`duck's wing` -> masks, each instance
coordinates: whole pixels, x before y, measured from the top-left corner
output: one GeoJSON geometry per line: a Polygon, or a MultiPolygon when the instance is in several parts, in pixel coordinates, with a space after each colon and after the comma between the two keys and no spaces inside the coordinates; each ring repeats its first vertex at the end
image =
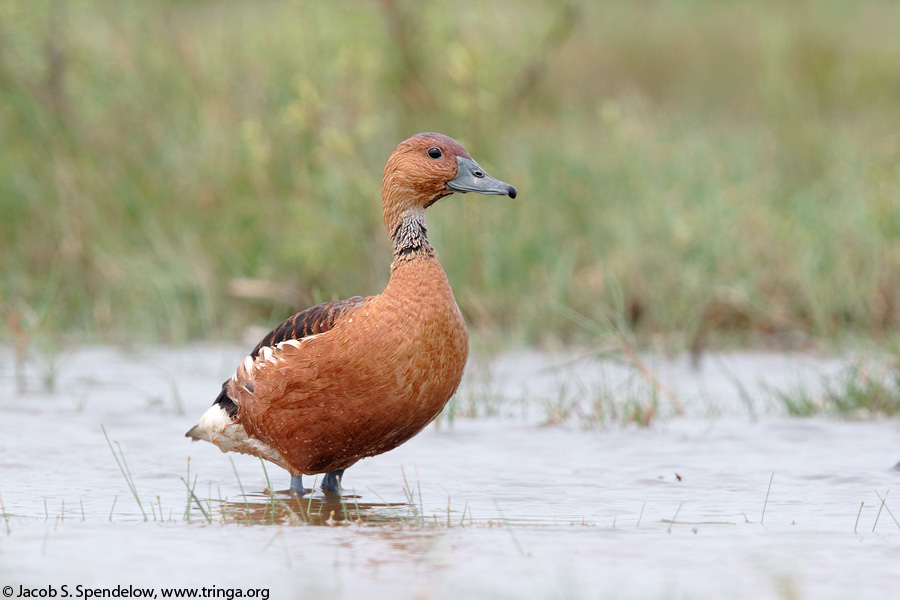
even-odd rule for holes
{"type": "Polygon", "coordinates": [[[338,321],[372,298],[356,296],[345,300],[326,302],[309,308],[294,315],[277,326],[262,339],[243,362],[233,377],[225,381],[211,408],[201,419],[201,423],[189,431],[185,436],[197,439],[208,439],[205,429],[222,429],[235,421],[238,414],[238,405],[228,392],[229,384],[236,383],[243,371],[245,374],[257,361],[264,360],[285,343],[295,344],[304,339],[329,331],[338,321]]]}
{"type": "Polygon", "coordinates": [[[370,299],[356,296],[345,300],[326,302],[312,307],[298,313],[281,323],[262,339],[250,354],[251,359],[256,359],[264,347],[274,347],[287,340],[300,340],[306,337],[323,333],[333,328],[335,324],[340,318],[370,299]]]}

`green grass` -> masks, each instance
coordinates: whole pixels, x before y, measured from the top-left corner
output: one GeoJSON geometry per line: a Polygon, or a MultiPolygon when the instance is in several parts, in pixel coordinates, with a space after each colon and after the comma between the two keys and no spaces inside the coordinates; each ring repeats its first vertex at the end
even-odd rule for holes
{"type": "MultiPolygon", "coordinates": [[[[104,436],[116,462],[132,494],[136,501],[145,521],[149,520],[138,493],[133,477],[125,459],[124,453],[117,439],[111,442],[103,424],[101,426],[104,436]],[[115,442],[116,448],[112,447],[115,442]],[[118,447],[118,454],[115,452],[118,447]]],[[[189,488],[189,492],[193,493],[189,488]]]]}
{"type": "Polygon", "coordinates": [[[836,412],[844,414],[871,416],[891,416],[900,413],[900,362],[892,365],[883,364],[875,366],[855,365],[827,392],[826,399],[836,412]]]}
{"type": "Polygon", "coordinates": [[[805,388],[792,390],[775,390],[775,397],[781,402],[789,415],[805,417],[823,413],[852,418],[873,418],[900,415],[900,349],[894,348],[893,352],[886,352],[879,356],[861,358],[838,376],[826,382],[821,394],[814,394],[805,388]]]}
{"type": "MultiPolygon", "coordinates": [[[[201,498],[197,492],[198,474],[191,480],[190,461],[188,456],[186,477],[179,477],[186,489],[187,496],[182,518],[184,523],[191,523],[196,509],[203,518],[199,521],[210,525],[217,522],[250,525],[273,525],[277,524],[300,525],[395,525],[432,528],[432,519],[425,516],[418,479],[416,483],[419,496],[417,505],[403,471],[404,492],[407,496],[407,503],[370,502],[360,503],[356,495],[345,496],[321,495],[314,491],[303,499],[274,491],[264,461],[260,459],[265,488],[263,493],[246,493],[233,462],[235,477],[241,492],[239,501],[231,502],[220,495],[213,497],[211,481],[207,498],[201,498]]],[[[146,511],[118,440],[110,440],[105,428],[101,426],[104,436],[119,469],[140,510],[144,521],[165,522],[174,522],[173,513],[165,514],[160,496],[156,495],[156,504],[150,501],[151,517],[146,511]]],[[[9,518],[0,496],[0,515],[9,534],[9,518]]],[[[449,497],[446,515],[446,527],[452,527],[449,497]]],[[[108,520],[112,521],[117,499],[115,495],[108,520]]],[[[439,522],[435,513],[433,523],[436,528],[445,524],[444,518],[439,522]]],[[[467,504],[460,518],[459,527],[464,526],[467,504]]],[[[65,502],[63,499],[60,514],[61,520],[65,519],[65,502]]],[[[45,519],[50,519],[46,498],[44,498],[45,519]]],[[[82,521],[86,520],[83,501],[80,501],[82,521]]]]}
{"type": "Polygon", "coordinates": [[[0,294],[8,338],[53,339],[62,332],[96,340],[174,341],[232,336],[249,323],[270,324],[315,301],[379,292],[388,279],[389,249],[380,214],[380,178],[385,160],[398,142],[417,131],[438,130],[457,137],[490,173],[520,188],[519,199],[450,196],[430,210],[430,232],[468,322],[487,341],[582,341],[592,335],[551,307],[562,305],[585,315],[622,314],[642,341],[661,333],[684,341],[728,331],[742,336],[797,331],[817,336],[882,333],[900,327],[900,52],[900,6],[890,2],[586,2],[497,1],[475,5],[389,1],[379,3],[107,1],[0,0],[0,294]],[[231,294],[237,277],[277,282],[275,292],[231,294]]]}

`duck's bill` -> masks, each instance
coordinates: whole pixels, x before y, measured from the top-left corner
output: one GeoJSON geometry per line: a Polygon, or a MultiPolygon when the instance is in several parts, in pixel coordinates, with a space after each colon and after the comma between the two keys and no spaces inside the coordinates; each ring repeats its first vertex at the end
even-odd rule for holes
{"type": "Polygon", "coordinates": [[[446,184],[446,188],[454,192],[473,192],[490,195],[506,195],[512,198],[516,198],[517,190],[512,186],[496,179],[487,174],[475,161],[469,158],[457,157],[458,169],[457,175],[446,184]]]}

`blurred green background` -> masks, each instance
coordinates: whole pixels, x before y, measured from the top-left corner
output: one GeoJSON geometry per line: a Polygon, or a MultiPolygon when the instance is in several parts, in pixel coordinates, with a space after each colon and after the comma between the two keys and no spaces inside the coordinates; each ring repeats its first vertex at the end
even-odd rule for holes
{"type": "Polygon", "coordinates": [[[429,209],[429,232],[470,326],[482,341],[506,343],[579,343],[594,334],[576,314],[598,321],[612,315],[646,340],[664,337],[686,346],[702,335],[747,340],[787,331],[815,337],[882,336],[900,326],[900,3],[859,1],[603,1],[381,2],[0,0],[0,286],[5,338],[63,336],[92,341],[178,342],[195,339],[231,339],[249,324],[269,325],[317,301],[378,293],[387,282],[390,248],[380,215],[380,182],[385,161],[398,142],[419,131],[439,131],[459,139],[489,173],[518,187],[518,199],[453,195],[429,209]]]}

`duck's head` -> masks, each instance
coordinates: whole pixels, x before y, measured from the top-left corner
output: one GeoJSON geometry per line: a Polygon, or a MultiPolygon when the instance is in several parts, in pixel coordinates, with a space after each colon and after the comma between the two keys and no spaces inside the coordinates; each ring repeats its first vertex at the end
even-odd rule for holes
{"type": "Polygon", "coordinates": [[[490,176],[480,167],[457,141],[445,135],[437,133],[420,133],[400,143],[389,159],[385,168],[383,180],[383,203],[385,223],[391,232],[404,217],[412,212],[419,213],[439,199],[456,192],[462,193],[473,192],[491,195],[505,195],[515,199],[517,192],[514,187],[490,176]]]}

